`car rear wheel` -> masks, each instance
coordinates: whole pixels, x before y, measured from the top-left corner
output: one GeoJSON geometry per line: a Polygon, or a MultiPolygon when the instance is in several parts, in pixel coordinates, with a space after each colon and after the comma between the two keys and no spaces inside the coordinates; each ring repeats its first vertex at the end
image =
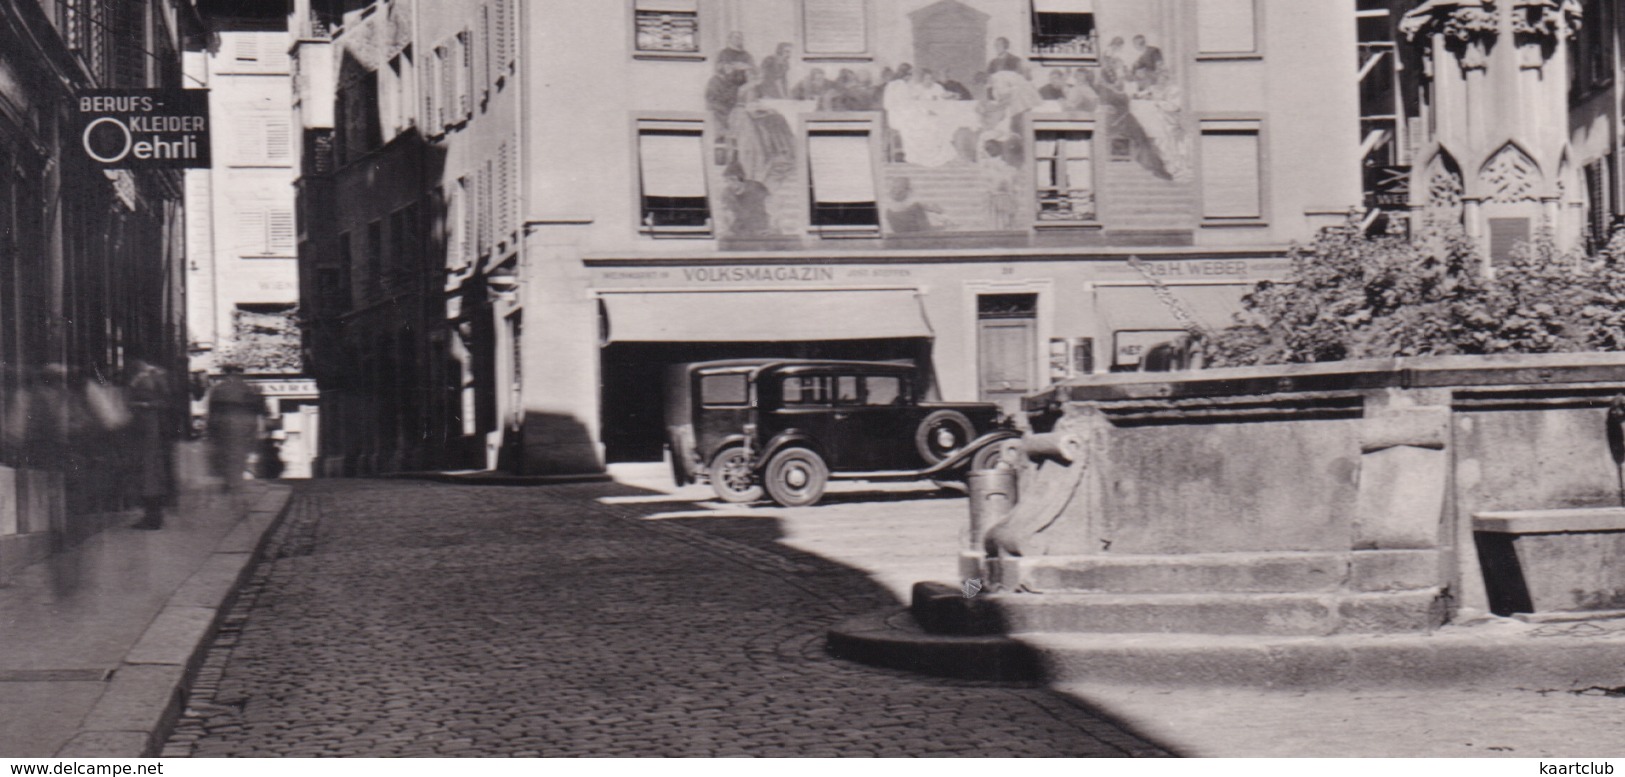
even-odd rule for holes
{"type": "Polygon", "coordinates": [[[917,452],[928,465],[934,465],[948,459],[966,446],[973,438],[973,427],[965,415],[955,410],[938,410],[929,414],[921,421],[916,433],[917,452]]]}
{"type": "Polygon", "coordinates": [[[743,447],[736,446],[725,449],[714,457],[708,471],[710,483],[720,499],[732,503],[742,503],[755,501],[762,498],[763,490],[750,466],[750,457],[743,447]]]}
{"type": "Polygon", "coordinates": [[[809,506],[819,501],[828,482],[829,472],[827,465],[817,453],[805,448],[788,448],[774,455],[765,470],[765,483],[767,491],[773,500],[787,507],[809,506]]]}

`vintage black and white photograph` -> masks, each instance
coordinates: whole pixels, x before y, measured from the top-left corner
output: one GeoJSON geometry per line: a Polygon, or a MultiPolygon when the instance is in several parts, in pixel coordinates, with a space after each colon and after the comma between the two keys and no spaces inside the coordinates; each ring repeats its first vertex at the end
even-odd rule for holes
{"type": "Polygon", "coordinates": [[[579,757],[1522,758],[1602,768],[1625,744],[1625,3],[1620,0],[0,0],[0,760],[327,757],[579,757]]]}

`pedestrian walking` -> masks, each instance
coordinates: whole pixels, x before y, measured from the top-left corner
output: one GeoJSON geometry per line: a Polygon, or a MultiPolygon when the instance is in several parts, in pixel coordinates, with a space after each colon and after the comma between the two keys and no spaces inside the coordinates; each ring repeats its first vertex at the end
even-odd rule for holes
{"type": "Polygon", "coordinates": [[[260,432],[261,419],[265,412],[264,399],[260,392],[242,377],[240,366],[231,365],[224,367],[225,377],[210,391],[208,403],[208,433],[213,465],[216,471],[224,480],[224,491],[232,492],[240,487],[249,454],[255,448],[260,432]]]}
{"type": "Polygon", "coordinates": [[[146,530],[163,529],[165,507],[172,498],[174,490],[167,436],[165,430],[169,416],[171,389],[168,371],[136,358],[130,364],[127,399],[131,417],[126,438],[128,448],[132,490],[140,499],[144,516],[132,528],[146,530]]]}

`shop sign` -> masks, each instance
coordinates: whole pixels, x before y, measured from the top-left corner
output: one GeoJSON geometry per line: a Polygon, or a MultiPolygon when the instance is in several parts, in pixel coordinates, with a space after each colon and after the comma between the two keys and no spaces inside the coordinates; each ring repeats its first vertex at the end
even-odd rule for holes
{"type": "Polygon", "coordinates": [[[311,380],[295,380],[291,381],[272,381],[266,382],[250,381],[264,395],[268,397],[314,396],[318,393],[315,381],[311,380]]]}
{"type": "Polygon", "coordinates": [[[107,169],[164,169],[209,168],[210,152],[207,90],[173,89],[101,89],[81,91],[76,98],[78,136],[87,159],[94,164],[107,169]]]}
{"type": "Polygon", "coordinates": [[[1368,208],[1390,209],[1395,208],[1407,208],[1409,204],[1409,187],[1411,168],[1406,166],[1380,165],[1365,167],[1365,178],[1366,204],[1368,208]]]}
{"type": "Polygon", "coordinates": [[[1175,342],[1188,333],[1182,330],[1122,330],[1114,333],[1115,354],[1114,365],[1119,368],[1134,368],[1139,366],[1150,349],[1158,345],[1175,342]]]}

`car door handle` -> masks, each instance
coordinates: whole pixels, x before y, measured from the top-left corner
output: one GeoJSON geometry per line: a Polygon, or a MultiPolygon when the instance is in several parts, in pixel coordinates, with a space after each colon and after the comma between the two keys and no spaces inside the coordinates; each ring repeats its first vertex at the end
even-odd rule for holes
{"type": "Polygon", "coordinates": [[[843,412],[837,412],[832,416],[837,420],[844,420],[848,418],[850,414],[843,412]]]}

